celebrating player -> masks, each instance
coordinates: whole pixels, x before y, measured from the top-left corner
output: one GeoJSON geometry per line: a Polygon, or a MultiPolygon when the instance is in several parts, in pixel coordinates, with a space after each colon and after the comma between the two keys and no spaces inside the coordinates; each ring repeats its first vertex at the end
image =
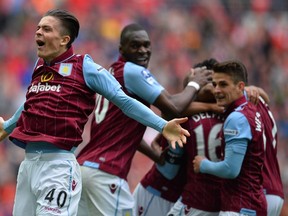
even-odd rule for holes
{"type": "Polygon", "coordinates": [[[42,18],[37,27],[35,36],[38,58],[32,76],[32,80],[26,95],[26,101],[23,106],[19,108],[12,118],[5,122],[0,117],[0,138],[4,138],[10,133],[10,139],[16,144],[26,149],[25,160],[21,163],[18,174],[16,194],[13,212],[13,216],[34,215],[76,215],[82,187],[80,170],[73,151],[82,141],[81,136],[89,115],[95,107],[95,92],[99,93],[116,105],[126,114],[140,122],[157,130],[173,143],[178,142],[182,143],[186,141],[186,136],[190,134],[179,125],[186,121],[186,118],[175,119],[168,122],[156,115],[144,105],[128,96],[122,91],[121,86],[109,72],[94,62],[89,55],[80,55],[74,54],[72,44],[78,35],[79,29],[79,23],[76,17],[66,11],[57,9],[48,11],[42,18]]]}
{"type": "MultiPolygon", "coordinates": [[[[124,115],[120,109],[110,102],[102,95],[97,95],[95,115],[93,118],[91,128],[91,139],[87,145],[83,148],[77,157],[81,167],[83,182],[83,187],[78,216],[97,215],[122,215],[125,213],[133,214],[134,201],[127,182],[127,175],[129,171],[132,159],[147,127],[124,115]]],[[[148,106],[152,104],[161,110],[163,115],[169,118],[179,115],[188,105],[192,101],[198,90],[210,80],[212,73],[204,68],[199,68],[194,70],[194,74],[190,74],[189,82],[185,89],[180,93],[176,95],[170,95],[157,81],[147,68],[149,63],[151,52],[151,44],[150,39],[147,33],[142,27],[137,24],[129,24],[121,32],[119,49],[120,53],[119,59],[113,63],[109,70],[120,83],[127,94],[142,102],[148,106]]],[[[147,118],[144,114],[142,117],[147,118]]]]}
{"type": "Polygon", "coordinates": [[[214,95],[218,105],[225,107],[225,120],[223,128],[223,144],[225,148],[223,161],[219,162],[213,162],[202,156],[197,155],[193,161],[195,172],[205,173],[214,175],[223,178],[223,186],[221,190],[221,210],[219,215],[226,215],[235,214],[233,215],[246,214],[262,216],[267,216],[267,205],[262,186],[262,169],[264,161],[263,125],[261,116],[256,107],[246,100],[244,94],[244,90],[247,72],[245,67],[242,63],[235,61],[226,61],[228,62],[218,63],[212,68],[214,72],[213,77],[214,95]]]}

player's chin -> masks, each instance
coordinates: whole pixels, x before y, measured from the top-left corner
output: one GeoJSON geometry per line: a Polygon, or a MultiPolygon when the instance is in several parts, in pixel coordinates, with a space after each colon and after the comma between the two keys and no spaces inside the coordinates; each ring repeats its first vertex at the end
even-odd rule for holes
{"type": "Polygon", "coordinates": [[[38,57],[45,59],[46,55],[45,51],[42,49],[37,49],[37,53],[38,57]]]}

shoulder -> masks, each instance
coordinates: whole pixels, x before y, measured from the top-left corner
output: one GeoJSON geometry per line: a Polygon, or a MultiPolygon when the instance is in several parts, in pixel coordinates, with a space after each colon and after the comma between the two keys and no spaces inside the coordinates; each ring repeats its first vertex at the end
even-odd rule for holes
{"type": "Polygon", "coordinates": [[[131,62],[126,62],[124,66],[124,70],[125,74],[130,75],[128,76],[133,76],[137,75],[137,76],[143,73],[143,71],[149,71],[149,70],[139,65],[135,64],[131,62]]]}
{"type": "Polygon", "coordinates": [[[142,66],[135,64],[131,62],[126,62],[125,67],[125,68],[133,70],[141,71],[147,69],[142,66]]]}
{"type": "Polygon", "coordinates": [[[124,71],[125,77],[134,78],[138,78],[136,77],[143,79],[143,78],[147,80],[152,79],[154,80],[154,78],[150,71],[146,68],[136,64],[129,62],[127,62],[124,67],[124,71]]]}
{"type": "Polygon", "coordinates": [[[95,69],[98,71],[100,71],[104,69],[101,65],[95,62],[94,61],[90,55],[89,54],[85,54],[83,57],[83,68],[84,72],[95,71],[95,69]]]}
{"type": "Polygon", "coordinates": [[[248,121],[246,117],[243,113],[238,111],[235,111],[231,113],[230,114],[225,121],[224,126],[225,127],[231,127],[235,128],[242,127],[247,127],[245,126],[249,125],[248,121]]]}
{"type": "Polygon", "coordinates": [[[237,111],[233,111],[233,112],[229,114],[226,120],[227,121],[238,121],[240,119],[245,118],[245,115],[241,112],[237,111]]]}

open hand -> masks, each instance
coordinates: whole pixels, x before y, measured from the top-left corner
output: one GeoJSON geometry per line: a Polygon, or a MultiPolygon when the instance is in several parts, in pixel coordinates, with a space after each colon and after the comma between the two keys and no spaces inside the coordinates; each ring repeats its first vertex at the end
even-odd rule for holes
{"type": "Polygon", "coordinates": [[[182,128],[180,124],[181,124],[187,121],[189,119],[186,117],[184,118],[176,118],[169,121],[168,122],[165,126],[162,133],[165,138],[169,141],[173,149],[177,148],[176,147],[176,141],[180,147],[183,147],[183,144],[185,144],[187,140],[186,137],[187,135],[189,138],[190,134],[187,129],[182,128]]]}

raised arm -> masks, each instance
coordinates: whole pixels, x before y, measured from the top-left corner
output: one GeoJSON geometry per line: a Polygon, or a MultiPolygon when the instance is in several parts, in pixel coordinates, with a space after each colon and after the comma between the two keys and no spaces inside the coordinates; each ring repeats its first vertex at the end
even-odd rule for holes
{"type": "Polygon", "coordinates": [[[183,91],[177,94],[172,95],[170,94],[165,90],[163,90],[161,94],[156,100],[153,104],[155,106],[159,109],[160,109],[164,116],[165,116],[169,119],[175,117],[179,117],[184,116],[183,112],[196,97],[198,92],[200,88],[204,86],[211,80],[212,76],[212,72],[204,67],[201,68],[191,69],[192,71],[188,76],[188,83],[185,87],[183,91]]]}
{"type": "Polygon", "coordinates": [[[190,135],[188,131],[182,128],[180,124],[186,122],[187,118],[174,119],[168,122],[156,114],[150,109],[135,99],[130,97],[124,93],[118,81],[105,69],[99,65],[94,62],[90,57],[86,55],[84,60],[83,67],[84,76],[87,86],[96,92],[102,95],[122,110],[124,114],[137,121],[158,131],[163,134],[166,139],[171,142],[172,146],[177,142],[181,147],[186,141],[186,136],[190,135]]]}

